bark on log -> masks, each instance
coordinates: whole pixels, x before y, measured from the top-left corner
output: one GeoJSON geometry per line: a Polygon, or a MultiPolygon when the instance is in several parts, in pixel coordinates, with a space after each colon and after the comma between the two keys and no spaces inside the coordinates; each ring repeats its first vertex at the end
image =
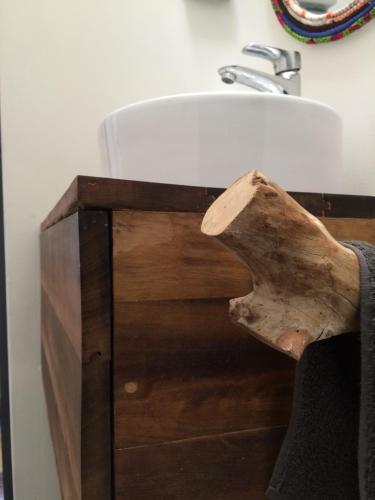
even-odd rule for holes
{"type": "Polygon", "coordinates": [[[306,346],[311,342],[358,329],[360,296],[359,265],[356,255],[333,238],[322,223],[303,208],[274,182],[259,172],[252,171],[236,181],[209,208],[202,222],[202,233],[216,238],[239,257],[250,268],[253,279],[253,290],[247,296],[230,300],[230,314],[233,321],[244,327],[259,339],[273,347],[288,354],[296,359],[300,358],[306,346]]]}

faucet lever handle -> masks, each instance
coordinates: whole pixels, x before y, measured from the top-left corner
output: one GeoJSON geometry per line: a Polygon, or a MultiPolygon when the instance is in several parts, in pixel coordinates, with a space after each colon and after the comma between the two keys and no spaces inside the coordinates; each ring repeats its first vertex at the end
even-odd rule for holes
{"type": "Polygon", "coordinates": [[[253,43],[249,43],[241,50],[245,54],[265,59],[273,63],[274,71],[276,75],[286,72],[294,71],[298,72],[301,68],[301,54],[297,51],[292,51],[253,43]]]}

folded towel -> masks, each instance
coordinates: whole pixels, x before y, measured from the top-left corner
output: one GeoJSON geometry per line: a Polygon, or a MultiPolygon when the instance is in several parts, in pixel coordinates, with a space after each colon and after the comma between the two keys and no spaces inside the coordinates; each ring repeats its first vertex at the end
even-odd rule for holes
{"type": "Polygon", "coordinates": [[[367,243],[351,241],[343,244],[356,252],[360,262],[361,288],[360,332],[348,333],[310,344],[297,365],[292,414],[287,433],[276,464],[266,496],[271,500],[375,500],[375,248],[367,243]]]}

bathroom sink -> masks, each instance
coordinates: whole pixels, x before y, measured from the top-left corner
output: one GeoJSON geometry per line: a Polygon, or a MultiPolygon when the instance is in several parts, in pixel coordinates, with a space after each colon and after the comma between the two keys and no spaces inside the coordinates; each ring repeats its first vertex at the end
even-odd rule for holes
{"type": "Polygon", "coordinates": [[[340,192],[340,179],[342,159],[342,126],[340,117],[332,108],[312,100],[292,96],[245,92],[212,92],[161,97],[129,105],[115,111],[106,117],[101,127],[101,140],[105,153],[107,173],[113,177],[123,179],[203,186],[226,187],[237,178],[250,169],[258,169],[289,190],[315,192],[340,192]]]}

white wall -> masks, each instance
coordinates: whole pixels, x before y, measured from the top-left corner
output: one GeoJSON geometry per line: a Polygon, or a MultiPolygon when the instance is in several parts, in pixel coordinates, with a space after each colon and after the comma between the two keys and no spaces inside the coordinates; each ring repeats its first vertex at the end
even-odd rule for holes
{"type": "MultiPolygon", "coordinates": [[[[239,54],[241,46],[251,40],[288,48],[298,47],[303,56],[303,95],[332,104],[344,117],[347,192],[375,194],[375,172],[372,155],[375,126],[375,103],[371,97],[375,84],[375,68],[373,51],[375,46],[375,22],[344,41],[324,46],[304,46],[290,38],[277,23],[268,0],[63,0],[2,0],[0,14],[1,59],[2,71],[1,94],[8,287],[9,330],[15,493],[16,500],[54,500],[59,498],[53,456],[51,450],[40,377],[38,225],[76,174],[102,175],[97,142],[97,127],[104,115],[114,109],[134,101],[164,94],[223,89],[215,70],[223,64],[238,63],[250,64],[250,60],[239,54]]],[[[265,62],[251,61],[255,68],[270,69],[265,62]]]]}

